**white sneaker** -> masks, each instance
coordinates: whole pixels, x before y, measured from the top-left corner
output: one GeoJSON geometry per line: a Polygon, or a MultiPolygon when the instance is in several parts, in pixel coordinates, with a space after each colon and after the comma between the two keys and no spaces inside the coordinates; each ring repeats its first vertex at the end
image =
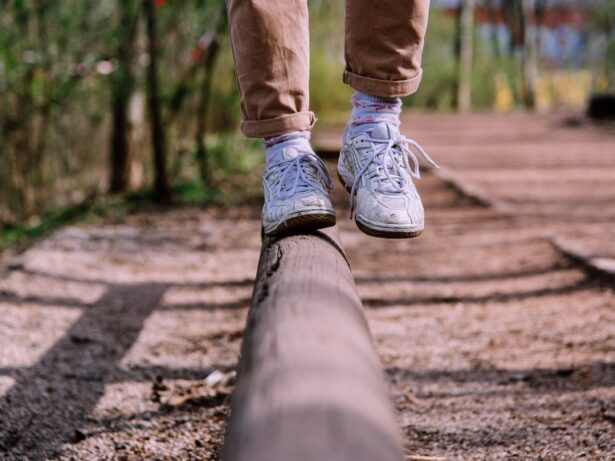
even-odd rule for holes
{"type": "Polygon", "coordinates": [[[420,179],[418,158],[407,146],[413,146],[429,164],[437,168],[439,167],[416,142],[401,135],[397,127],[384,123],[379,123],[368,133],[362,133],[352,137],[345,133],[343,146],[338,163],[338,173],[343,184],[350,193],[351,219],[354,211],[356,223],[361,230],[369,235],[388,238],[410,238],[418,236],[424,230],[424,208],[412,178],[420,179]],[[409,158],[412,159],[413,167],[410,165],[409,158]]]}
{"type": "Polygon", "coordinates": [[[312,152],[300,152],[293,147],[285,147],[279,159],[267,164],[263,176],[263,184],[265,197],[262,215],[264,233],[268,236],[294,232],[307,232],[335,225],[335,213],[329,197],[329,192],[332,187],[332,179],[324,163],[312,152]]]}

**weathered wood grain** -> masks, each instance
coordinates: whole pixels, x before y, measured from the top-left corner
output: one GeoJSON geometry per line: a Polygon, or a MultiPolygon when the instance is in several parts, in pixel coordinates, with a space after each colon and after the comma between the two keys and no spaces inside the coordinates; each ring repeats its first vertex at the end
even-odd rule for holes
{"type": "Polygon", "coordinates": [[[380,364],[372,345],[371,339],[349,266],[334,230],[264,241],[243,345],[237,384],[233,398],[223,457],[227,461],[361,461],[400,461],[403,457],[398,429],[387,395],[380,364]]]}

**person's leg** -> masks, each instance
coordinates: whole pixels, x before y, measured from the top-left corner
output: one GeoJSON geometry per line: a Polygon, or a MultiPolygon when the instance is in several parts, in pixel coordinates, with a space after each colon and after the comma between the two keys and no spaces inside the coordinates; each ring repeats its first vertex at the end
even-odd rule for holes
{"type": "Polygon", "coordinates": [[[263,138],[280,135],[292,131],[307,131],[313,126],[315,119],[314,114],[309,111],[308,91],[309,67],[309,38],[307,0],[228,0],[227,4],[232,47],[241,98],[241,107],[244,119],[241,125],[242,132],[249,137],[263,138]]]}
{"type": "Polygon", "coordinates": [[[415,155],[408,149],[411,145],[431,163],[435,165],[419,145],[403,137],[399,131],[400,97],[409,95],[417,90],[422,75],[421,60],[429,8],[429,0],[382,0],[376,3],[367,0],[346,0],[346,36],[345,47],[346,65],[344,81],[356,90],[352,100],[354,106],[351,119],[346,128],[338,168],[341,180],[351,193],[351,202],[357,224],[361,230],[371,235],[393,238],[407,238],[419,235],[424,227],[424,209],[411,178],[419,178],[418,163],[415,155]]]}
{"type": "Polygon", "coordinates": [[[397,97],[406,96],[416,91],[422,77],[421,60],[429,9],[429,0],[380,0],[376,3],[372,0],[346,0],[346,27],[345,50],[346,68],[343,81],[358,91],[379,97],[397,97]]]}
{"type": "Polygon", "coordinates": [[[315,154],[309,142],[309,132],[315,121],[314,114],[309,111],[309,41],[307,0],[227,0],[232,46],[241,98],[241,107],[244,119],[241,124],[241,131],[248,137],[265,138],[264,145],[267,158],[263,179],[265,201],[263,209],[263,226],[265,234],[270,235],[291,231],[309,231],[335,224],[335,215],[328,195],[332,182],[326,167],[315,154]]]}

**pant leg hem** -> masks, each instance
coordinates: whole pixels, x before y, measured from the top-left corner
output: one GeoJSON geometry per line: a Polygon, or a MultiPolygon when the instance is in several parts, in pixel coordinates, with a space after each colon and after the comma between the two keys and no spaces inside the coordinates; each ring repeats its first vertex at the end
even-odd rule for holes
{"type": "Polygon", "coordinates": [[[417,91],[422,77],[422,70],[419,70],[415,76],[410,79],[397,81],[376,79],[355,74],[345,69],[343,76],[343,81],[354,89],[374,96],[385,97],[400,97],[407,96],[417,91]]]}
{"type": "Polygon", "coordinates": [[[316,118],[313,112],[307,111],[283,115],[270,119],[249,121],[247,120],[242,121],[240,126],[241,130],[245,136],[255,138],[261,138],[275,136],[294,131],[306,131],[311,129],[315,125],[316,118]]]}

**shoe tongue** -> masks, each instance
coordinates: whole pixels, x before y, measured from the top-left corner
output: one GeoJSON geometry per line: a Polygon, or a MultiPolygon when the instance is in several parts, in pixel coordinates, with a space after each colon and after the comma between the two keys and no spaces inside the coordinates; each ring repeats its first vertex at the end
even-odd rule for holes
{"type": "Polygon", "coordinates": [[[276,162],[293,159],[307,152],[311,151],[311,147],[308,140],[299,138],[300,139],[293,139],[274,145],[266,151],[268,161],[272,161],[276,162]]]}
{"type": "Polygon", "coordinates": [[[394,137],[398,134],[398,128],[386,123],[378,123],[372,128],[371,133],[371,137],[375,139],[382,140],[386,140],[390,139],[394,137]]]}
{"type": "Polygon", "coordinates": [[[284,160],[290,160],[295,158],[301,155],[303,155],[303,153],[299,152],[296,148],[292,147],[287,147],[282,149],[281,154],[281,158],[284,160]]]}

